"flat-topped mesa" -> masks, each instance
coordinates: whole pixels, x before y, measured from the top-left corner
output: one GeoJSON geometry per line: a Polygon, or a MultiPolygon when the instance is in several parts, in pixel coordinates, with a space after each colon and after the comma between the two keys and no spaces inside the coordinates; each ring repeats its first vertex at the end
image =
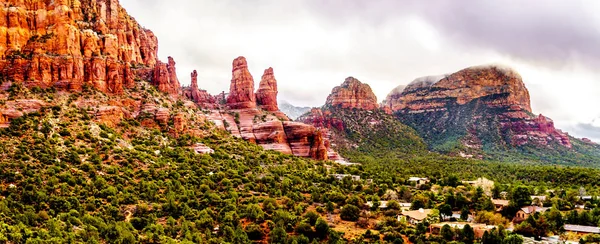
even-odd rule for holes
{"type": "Polygon", "coordinates": [[[274,76],[273,68],[271,67],[265,70],[260,82],[258,90],[256,92],[256,100],[257,104],[260,108],[264,110],[273,112],[274,111],[280,111],[277,102],[277,97],[278,93],[277,86],[277,81],[274,76]]]}
{"type": "Polygon", "coordinates": [[[460,105],[466,104],[476,99],[488,97],[487,105],[494,107],[499,107],[510,108],[515,111],[519,111],[531,112],[530,95],[519,74],[508,68],[497,66],[478,66],[465,69],[450,75],[436,76],[430,76],[417,79],[403,89],[400,87],[391,92],[386,99],[386,105],[390,107],[393,112],[401,110],[413,111],[422,111],[439,109],[443,109],[448,103],[460,105]]]}
{"type": "MultiPolygon", "coordinates": [[[[530,95],[520,75],[512,69],[499,66],[490,65],[466,68],[450,75],[430,76],[417,79],[405,87],[397,87],[388,95],[382,106],[395,113],[399,118],[420,131],[426,139],[441,138],[445,136],[454,136],[453,132],[465,134],[464,141],[470,147],[481,147],[484,140],[496,140],[486,142],[509,144],[516,146],[521,146],[527,144],[550,146],[557,143],[567,148],[572,147],[568,134],[556,129],[552,120],[544,116],[533,116],[530,103],[530,95]],[[489,124],[493,124],[497,129],[492,129],[489,124]],[[490,133],[497,137],[489,137],[490,133]]],[[[438,142],[432,141],[433,145],[438,142]]]]}
{"type": "Polygon", "coordinates": [[[348,77],[341,86],[335,87],[332,92],[328,97],[325,106],[330,107],[353,108],[368,110],[373,110],[378,108],[377,99],[375,95],[369,85],[361,83],[360,81],[352,77],[348,77]]]}
{"type": "Polygon", "coordinates": [[[240,56],[233,61],[232,78],[230,86],[230,90],[229,94],[227,98],[227,104],[229,108],[233,109],[237,109],[256,108],[256,98],[254,92],[254,82],[253,78],[248,69],[247,62],[245,58],[240,56]]]}
{"type": "Polygon", "coordinates": [[[53,1],[37,0],[28,1],[5,1],[0,4],[0,75],[12,82],[22,83],[27,87],[55,88],[76,91],[80,91],[85,84],[104,92],[113,93],[121,93],[124,87],[132,86],[134,78],[131,66],[144,66],[152,68],[157,62],[157,39],[151,31],[143,28],[120,6],[117,0],[96,1],[92,0],[57,0],[53,1]]]}

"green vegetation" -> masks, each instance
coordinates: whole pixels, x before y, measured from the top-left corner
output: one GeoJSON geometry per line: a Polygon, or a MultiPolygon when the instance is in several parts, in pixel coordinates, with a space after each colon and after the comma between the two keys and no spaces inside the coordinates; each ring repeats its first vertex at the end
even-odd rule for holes
{"type": "MultiPolygon", "coordinates": [[[[472,101],[466,105],[448,105],[445,111],[416,113],[399,113],[395,115],[399,120],[416,130],[433,151],[451,155],[457,155],[461,153],[484,156],[485,160],[492,160],[513,163],[520,165],[560,165],[569,166],[600,167],[600,146],[587,144],[578,139],[571,138],[573,149],[567,148],[552,140],[548,146],[536,145],[532,143],[521,146],[511,146],[511,131],[503,127],[503,123],[499,119],[498,115],[508,112],[499,108],[490,108],[482,104],[493,102],[498,97],[484,97],[472,101]]],[[[443,101],[449,104],[454,104],[454,101],[443,101]]]]}

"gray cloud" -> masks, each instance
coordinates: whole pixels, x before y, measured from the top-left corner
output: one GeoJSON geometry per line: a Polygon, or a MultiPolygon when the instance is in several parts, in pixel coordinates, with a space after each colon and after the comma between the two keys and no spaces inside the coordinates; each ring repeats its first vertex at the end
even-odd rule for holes
{"type": "Polygon", "coordinates": [[[568,1],[558,0],[536,1],[509,0],[501,1],[457,1],[435,0],[429,1],[413,0],[396,1],[392,0],[354,1],[327,0],[323,1],[311,1],[310,6],[323,17],[341,23],[356,19],[378,26],[386,25],[401,15],[416,15],[431,24],[446,37],[454,41],[458,45],[471,48],[492,48],[515,58],[555,65],[564,65],[573,60],[586,62],[594,66],[600,64],[600,19],[597,14],[600,3],[593,0],[576,0],[568,1]]]}
{"type": "Polygon", "coordinates": [[[595,124],[587,123],[579,123],[575,125],[568,128],[570,133],[575,136],[578,137],[586,137],[590,139],[595,142],[600,143],[600,127],[593,125],[595,124]]]}

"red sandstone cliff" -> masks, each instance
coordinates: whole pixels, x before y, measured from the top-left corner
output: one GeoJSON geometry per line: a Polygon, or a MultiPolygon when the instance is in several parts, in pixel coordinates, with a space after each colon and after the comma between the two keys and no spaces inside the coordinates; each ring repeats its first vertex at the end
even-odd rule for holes
{"type": "MultiPolygon", "coordinates": [[[[136,66],[153,68],[158,62],[157,56],[158,40],[151,31],[143,28],[120,6],[117,0],[57,0],[51,1],[35,0],[25,1],[11,0],[0,3],[0,74],[6,81],[23,83],[28,87],[38,86],[42,88],[52,87],[79,92],[85,84],[103,92],[114,93],[121,93],[124,87],[132,87],[134,80],[134,73],[131,67],[136,66]]],[[[160,74],[151,76],[160,90],[177,95],[178,84],[175,74],[174,62],[169,58],[169,64],[161,64],[154,71],[160,74]]]]}
{"type": "MultiPolygon", "coordinates": [[[[424,77],[414,81],[407,86],[394,89],[383,102],[382,107],[390,112],[398,113],[400,117],[407,118],[421,116],[421,125],[428,124],[432,126],[446,124],[443,120],[455,115],[442,115],[456,112],[448,109],[456,109],[473,102],[477,103],[473,109],[479,111],[483,109],[493,112],[501,127],[501,132],[511,139],[508,143],[519,146],[531,143],[538,145],[549,145],[552,141],[571,149],[571,143],[568,135],[555,128],[553,123],[550,119],[543,116],[533,117],[530,102],[530,95],[520,75],[511,69],[497,66],[480,66],[465,69],[449,75],[424,77]]],[[[475,138],[479,130],[486,129],[481,125],[474,123],[482,115],[478,112],[474,114],[463,114],[457,116],[472,116],[468,133],[471,142],[480,143],[482,138],[475,138]]],[[[469,145],[470,148],[478,145],[469,145]]]]}

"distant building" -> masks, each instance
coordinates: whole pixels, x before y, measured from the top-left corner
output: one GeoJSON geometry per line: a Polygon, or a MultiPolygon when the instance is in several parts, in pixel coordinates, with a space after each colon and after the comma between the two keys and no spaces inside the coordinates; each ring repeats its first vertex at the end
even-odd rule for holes
{"type": "MultiPolygon", "coordinates": [[[[411,203],[399,203],[400,207],[401,210],[406,211],[404,210],[409,210],[412,205],[411,203]]],[[[381,201],[378,203],[380,203],[379,207],[380,209],[384,209],[388,208],[388,201],[381,201]]],[[[365,205],[369,207],[369,208],[373,207],[373,202],[371,201],[367,201],[365,205]]]]}
{"type": "Polygon", "coordinates": [[[398,221],[399,221],[403,218],[407,220],[407,222],[413,225],[415,225],[424,221],[432,211],[431,209],[418,209],[420,210],[408,211],[403,211],[398,217],[398,221]]]}
{"type": "Polygon", "coordinates": [[[531,214],[538,213],[542,213],[546,212],[550,208],[535,206],[528,206],[523,208],[518,211],[515,217],[514,222],[520,222],[528,218],[531,214]]]}
{"type": "Polygon", "coordinates": [[[410,177],[408,180],[408,182],[415,182],[415,185],[418,186],[429,183],[431,181],[427,178],[414,177],[410,177]]]}
{"type": "Polygon", "coordinates": [[[353,181],[360,181],[361,179],[361,177],[357,175],[341,174],[334,174],[330,175],[332,176],[338,180],[342,180],[346,177],[350,177],[353,181]]]}
{"type": "MultiPolygon", "coordinates": [[[[387,207],[387,205],[388,201],[379,201],[379,208],[382,209],[386,209],[387,207]]],[[[370,208],[372,208],[374,205],[375,204],[371,201],[367,201],[365,205],[369,207],[370,208]]]]}
{"type": "Polygon", "coordinates": [[[531,196],[531,200],[535,200],[537,199],[541,202],[542,202],[546,201],[547,197],[545,196],[531,196]]]}
{"type": "Polygon", "coordinates": [[[491,200],[495,207],[497,212],[500,212],[507,207],[508,207],[509,203],[509,201],[507,200],[495,199],[493,199],[491,200]]]}
{"type": "Polygon", "coordinates": [[[564,227],[565,231],[580,234],[600,234],[600,228],[595,226],[587,226],[575,225],[565,224],[564,227]]]}
{"type": "Polygon", "coordinates": [[[429,233],[433,235],[439,235],[444,225],[448,225],[449,226],[453,229],[458,229],[462,230],[467,225],[468,225],[473,229],[476,238],[482,238],[485,232],[486,232],[498,227],[497,226],[481,224],[477,224],[460,222],[444,222],[440,223],[432,224],[429,227],[429,233]]]}

